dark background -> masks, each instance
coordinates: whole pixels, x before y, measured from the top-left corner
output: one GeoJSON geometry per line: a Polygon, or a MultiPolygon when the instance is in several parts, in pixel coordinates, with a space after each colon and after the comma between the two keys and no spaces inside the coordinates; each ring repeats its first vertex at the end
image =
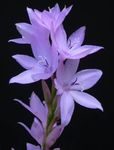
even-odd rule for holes
{"type": "Polygon", "coordinates": [[[112,23],[114,19],[113,5],[111,0],[106,1],[104,0],[59,0],[14,0],[6,1],[4,0],[0,2],[0,71],[0,136],[0,150],[10,150],[11,147],[15,147],[16,150],[25,150],[25,142],[31,142],[35,144],[35,142],[23,128],[16,123],[19,122],[23,122],[29,126],[31,125],[33,117],[31,114],[13,100],[15,98],[21,99],[28,104],[28,98],[33,90],[42,98],[42,94],[39,82],[33,84],[25,85],[13,84],[9,85],[9,79],[13,76],[23,71],[22,67],[17,64],[11,57],[12,55],[17,54],[31,54],[30,46],[26,45],[20,45],[12,43],[7,43],[8,40],[19,36],[14,24],[18,22],[29,22],[28,17],[26,11],[26,7],[36,8],[40,10],[47,9],[48,6],[52,7],[55,3],[59,3],[60,7],[63,8],[65,4],[68,6],[72,4],[74,5],[72,10],[64,22],[64,25],[68,35],[69,35],[81,26],[86,25],[87,28],[86,33],[85,43],[87,44],[100,45],[105,47],[105,49],[83,59],[80,65],[80,69],[89,68],[98,68],[103,70],[104,74],[102,78],[96,86],[86,92],[90,93],[98,99],[102,104],[104,108],[104,112],[97,110],[91,110],[77,105],[71,122],[68,127],[66,127],[62,135],[57,142],[56,146],[61,148],[61,150],[107,150],[114,149],[114,112],[113,83],[113,56],[114,52],[113,45],[114,41],[113,34],[114,36],[113,29],[114,27],[112,23]]]}

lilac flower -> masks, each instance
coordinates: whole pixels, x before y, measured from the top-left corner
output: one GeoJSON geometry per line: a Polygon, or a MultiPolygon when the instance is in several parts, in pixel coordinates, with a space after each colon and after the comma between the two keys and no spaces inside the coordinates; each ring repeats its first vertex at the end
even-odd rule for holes
{"type": "Polygon", "coordinates": [[[68,39],[68,42],[67,40],[67,36],[65,31],[62,25],[57,29],[57,30],[55,34],[55,38],[54,41],[56,41],[56,45],[59,53],[60,53],[64,60],[65,59],[79,59],[84,57],[90,54],[94,53],[103,48],[104,47],[99,46],[89,45],[85,45],[81,46],[84,40],[85,34],[85,27],[82,27],[80,28],[72,34],[71,35],[68,39]]]}
{"type": "Polygon", "coordinates": [[[41,12],[37,10],[34,11],[34,12],[30,9],[28,7],[27,11],[28,9],[28,14],[31,14],[31,12],[34,16],[36,13],[37,19],[37,20],[39,23],[40,24],[46,28],[50,31],[52,32],[52,30],[55,32],[57,28],[61,25],[65,18],[68,14],[70,11],[72,7],[73,6],[71,6],[67,8],[65,7],[61,12],[58,4],[56,4],[53,8],[49,8],[49,11],[45,10],[42,12],[41,12]]]}
{"type": "MultiPolygon", "coordinates": [[[[22,102],[23,101],[17,100],[16,101],[18,102],[28,110],[35,115],[35,117],[32,125],[30,129],[24,124],[22,123],[18,123],[21,124],[29,133],[38,143],[39,144],[42,146],[43,145],[43,141],[45,136],[45,134],[47,123],[48,108],[46,104],[45,103],[43,104],[35,93],[33,92],[30,99],[30,107],[22,102]]],[[[50,147],[54,144],[61,134],[64,128],[64,126],[62,125],[57,125],[55,123],[52,129],[48,135],[47,136],[46,140],[46,144],[49,148],[50,147]]]]}
{"type": "Polygon", "coordinates": [[[23,84],[32,83],[41,79],[47,79],[52,76],[56,69],[58,64],[58,56],[57,51],[55,51],[54,47],[50,45],[49,40],[49,32],[45,29],[41,27],[39,24],[37,28],[35,25],[31,25],[23,23],[18,23],[20,24],[16,24],[18,30],[22,35],[22,39],[18,39],[10,40],[11,41],[19,43],[27,43],[31,44],[32,50],[35,58],[26,55],[22,55],[18,54],[13,56],[13,57],[22,67],[26,69],[27,70],[18,75],[12,78],[11,77],[10,83],[19,83],[23,84]]]}
{"type": "Polygon", "coordinates": [[[103,111],[103,109],[100,103],[97,99],[90,95],[82,91],[89,89],[94,85],[95,85],[98,80],[99,80],[102,74],[102,71],[97,69],[87,69],[80,71],[76,73],[77,67],[78,69],[79,60],[67,60],[65,64],[62,63],[64,62],[61,62],[58,68],[56,75],[55,84],[58,91],[58,95],[61,95],[60,102],[61,120],[62,124],[63,124],[67,125],[70,121],[74,110],[74,101],[79,104],[85,107],[95,109],[97,108],[103,111]]]}

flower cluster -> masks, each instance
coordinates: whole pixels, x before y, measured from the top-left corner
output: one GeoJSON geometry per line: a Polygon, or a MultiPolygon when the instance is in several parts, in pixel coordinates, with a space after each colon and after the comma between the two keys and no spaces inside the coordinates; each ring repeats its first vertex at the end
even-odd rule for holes
{"type": "MultiPolygon", "coordinates": [[[[74,102],[75,102],[85,107],[95,109],[99,109],[103,112],[103,109],[99,101],[95,98],[83,91],[94,86],[101,77],[102,75],[102,71],[98,69],[87,69],[77,72],[79,64],[81,58],[85,57],[104,48],[100,46],[90,45],[83,45],[85,34],[85,26],[81,27],[73,33],[67,39],[67,35],[63,26],[63,22],[66,16],[68,15],[72,8],[72,6],[65,8],[61,11],[57,3],[53,8],[49,8],[49,11],[45,10],[41,12],[37,10],[33,10],[29,8],[27,8],[28,15],[30,20],[30,24],[26,23],[17,23],[16,27],[22,37],[17,39],[9,40],[12,42],[23,44],[30,44],[33,54],[33,56],[22,55],[18,54],[12,57],[26,70],[18,75],[10,79],[10,83],[14,83],[25,84],[33,83],[37,81],[42,80],[42,87],[44,95],[44,99],[42,102],[37,95],[33,92],[30,98],[30,106],[17,99],[14,100],[23,106],[34,115],[34,120],[32,125],[30,129],[22,123],[20,123],[30,134],[37,142],[38,144],[37,146],[27,143],[27,150],[49,150],[52,145],[54,144],[70,121],[74,110],[74,102]],[[45,80],[50,78],[52,82],[52,87],[50,90],[45,80]]],[[[53,150],[60,150],[57,148],[53,150]]]]}

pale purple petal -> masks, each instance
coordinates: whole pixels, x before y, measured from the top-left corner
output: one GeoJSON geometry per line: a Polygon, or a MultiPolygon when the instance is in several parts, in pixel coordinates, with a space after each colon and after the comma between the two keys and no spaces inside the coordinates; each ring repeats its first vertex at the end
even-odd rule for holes
{"type": "Polygon", "coordinates": [[[54,4],[56,5],[52,8],[48,10],[55,15],[60,13],[60,9],[58,4],[54,4]]]}
{"type": "Polygon", "coordinates": [[[55,34],[55,41],[57,45],[56,45],[58,49],[59,52],[61,53],[62,50],[67,49],[67,36],[63,26],[62,24],[57,30],[55,34]]]}
{"type": "Polygon", "coordinates": [[[47,109],[46,109],[44,105],[45,111],[45,112],[42,113],[44,114],[41,114],[42,110],[40,107],[41,106],[40,101],[39,104],[40,106],[39,105],[36,112],[35,109],[37,108],[34,108],[34,109],[30,107],[21,101],[17,99],[14,100],[17,101],[19,103],[28,110],[39,119],[40,119],[40,122],[41,120],[44,127],[46,123],[45,117],[46,118],[48,117],[43,115],[47,115],[47,109]],[[40,111],[41,111],[41,112],[40,113],[40,111]]]}
{"type": "Polygon", "coordinates": [[[35,118],[33,123],[31,129],[30,129],[24,124],[20,122],[18,123],[23,126],[34,139],[40,144],[42,144],[43,140],[44,134],[43,128],[40,122],[35,118]]]}
{"type": "MultiPolygon", "coordinates": [[[[35,81],[32,77],[32,75],[37,74],[37,70],[33,69],[29,69],[31,70],[27,70],[14,77],[10,79],[9,83],[18,83],[23,84],[34,83],[35,81]]],[[[37,81],[40,80],[41,78],[40,76],[39,79],[37,77],[37,81]]]]}
{"type": "Polygon", "coordinates": [[[30,56],[17,54],[17,55],[12,56],[15,60],[16,58],[16,60],[22,67],[26,69],[30,69],[34,67],[36,65],[37,61],[37,60],[30,56]]]}
{"type": "Polygon", "coordinates": [[[27,145],[27,150],[41,150],[40,146],[36,146],[32,144],[28,143],[27,143],[26,147],[27,145]]]}
{"type": "Polygon", "coordinates": [[[36,39],[33,40],[35,41],[32,41],[31,45],[34,56],[38,59],[39,59],[39,56],[43,56],[50,59],[47,60],[51,59],[50,58],[51,48],[49,41],[49,33],[47,33],[47,30],[45,33],[41,32],[38,32],[37,35],[36,39]]]}
{"type": "Polygon", "coordinates": [[[28,39],[26,40],[30,42],[33,41],[33,36],[35,35],[35,31],[32,26],[32,25],[25,23],[17,23],[16,26],[17,30],[19,31],[23,38],[24,37],[26,39],[28,39]]]}
{"type": "Polygon", "coordinates": [[[64,126],[60,125],[59,125],[55,127],[48,136],[47,139],[47,145],[50,147],[53,145],[60,136],[64,129],[64,126]]]}
{"type": "Polygon", "coordinates": [[[103,111],[103,109],[100,102],[94,97],[86,93],[82,92],[75,91],[71,91],[69,92],[70,94],[77,103],[85,107],[93,109],[101,109],[99,110],[103,111]]]}
{"type": "Polygon", "coordinates": [[[37,117],[41,120],[43,125],[45,126],[47,121],[47,113],[46,109],[44,105],[36,94],[34,92],[31,94],[30,101],[30,106],[32,110],[36,115],[37,113],[37,117]]]}
{"type": "Polygon", "coordinates": [[[85,33],[85,29],[86,29],[84,25],[83,27],[82,27],[77,30],[72,34],[71,35],[68,40],[68,45],[72,46],[71,47],[75,46],[75,48],[76,48],[82,45],[83,41],[84,41],[85,33]]]}
{"type": "Polygon", "coordinates": [[[26,40],[28,39],[25,39],[24,37],[22,38],[12,39],[7,42],[12,42],[20,44],[28,44],[30,42],[26,40]]]}
{"type": "Polygon", "coordinates": [[[78,68],[79,64],[79,59],[75,59],[77,60],[66,60],[64,67],[64,76],[63,74],[64,79],[63,77],[65,83],[67,83],[71,82],[71,80],[75,74],[78,68]]]}
{"type": "Polygon", "coordinates": [[[69,58],[74,59],[79,59],[84,57],[88,55],[96,52],[104,48],[100,46],[87,45],[83,45],[85,46],[82,46],[76,49],[71,49],[69,53],[70,54],[69,58]]]}
{"type": "Polygon", "coordinates": [[[56,75],[57,75],[57,81],[61,83],[61,84],[65,84],[63,83],[67,84],[71,82],[71,80],[76,72],[79,64],[79,60],[78,59],[76,60],[67,60],[64,65],[63,62],[60,62],[58,67],[56,75]]]}
{"type": "Polygon", "coordinates": [[[29,19],[32,25],[35,26],[40,27],[39,24],[38,19],[39,19],[36,14],[31,8],[27,8],[27,12],[29,17],[29,19]]]}
{"type": "Polygon", "coordinates": [[[52,150],[60,150],[60,148],[55,148],[52,150]]]}
{"type": "Polygon", "coordinates": [[[60,102],[60,106],[61,120],[61,124],[66,125],[64,126],[68,125],[71,119],[74,109],[74,102],[72,96],[68,93],[70,92],[64,92],[62,96],[61,97],[60,102]]]}
{"type": "Polygon", "coordinates": [[[96,84],[99,79],[100,79],[102,75],[102,71],[97,69],[86,69],[81,71],[80,71],[76,74],[77,82],[78,83],[79,83],[83,90],[89,89],[90,88],[96,84]]]}
{"type": "Polygon", "coordinates": [[[52,21],[53,22],[55,18],[53,18],[54,16],[49,12],[45,10],[42,12],[42,16],[41,17],[43,22],[45,26],[48,30],[51,30],[52,25],[52,21]]]}
{"type": "Polygon", "coordinates": [[[71,6],[67,8],[64,8],[62,11],[59,15],[54,25],[55,25],[55,32],[57,28],[61,25],[65,18],[71,10],[72,8],[72,6],[71,6]]]}

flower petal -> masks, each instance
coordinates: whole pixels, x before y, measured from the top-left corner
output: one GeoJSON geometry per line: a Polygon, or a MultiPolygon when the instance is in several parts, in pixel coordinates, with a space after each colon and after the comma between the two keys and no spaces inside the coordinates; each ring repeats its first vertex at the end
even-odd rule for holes
{"type": "Polygon", "coordinates": [[[74,109],[74,102],[72,96],[68,93],[70,92],[64,92],[62,96],[61,97],[60,102],[60,106],[61,120],[61,124],[66,125],[64,126],[68,125],[71,119],[74,109]]]}
{"type": "Polygon", "coordinates": [[[77,103],[85,107],[93,109],[101,109],[99,110],[103,111],[103,109],[100,102],[94,97],[86,93],[82,92],[74,91],[70,91],[70,94],[77,103]]]}
{"type": "Polygon", "coordinates": [[[99,46],[87,45],[83,45],[85,46],[82,46],[76,49],[70,49],[72,50],[68,53],[71,54],[70,58],[73,59],[79,59],[84,57],[88,55],[96,52],[100,50],[101,49],[103,49],[103,47],[99,46]]]}
{"type": "Polygon", "coordinates": [[[60,62],[58,67],[56,75],[57,75],[57,82],[58,82],[62,84],[68,84],[72,81],[71,80],[76,72],[79,64],[79,60],[78,59],[76,60],[66,60],[65,64],[62,63],[64,62],[60,62]]]}
{"type": "Polygon", "coordinates": [[[30,106],[32,110],[36,115],[37,113],[37,116],[41,121],[43,125],[46,125],[47,119],[47,112],[45,107],[37,95],[33,92],[32,93],[30,99],[30,106]]]}
{"type": "Polygon", "coordinates": [[[32,9],[27,7],[27,11],[29,18],[30,21],[32,25],[39,27],[39,24],[38,19],[39,19],[36,14],[32,9]]]}
{"type": "MultiPolygon", "coordinates": [[[[31,70],[27,70],[14,77],[10,79],[9,83],[15,83],[26,84],[35,82],[35,81],[32,77],[32,75],[37,73],[37,70],[29,69],[31,70]]],[[[40,80],[41,78],[40,76],[39,79],[37,77],[37,81],[40,80]]]]}
{"type": "Polygon", "coordinates": [[[23,38],[12,39],[7,42],[12,42],[20,44],[29,44],[29,40],[28,42],[26,38],[25,40],[24,36],[23,38]]]}
{"type": "Polygon", "coordinates": [[[26,39],[28,39],[26,40],[30,42],[34,39],[33,38],[35,31],[32,26],[32,25],[25,23],[17,23],[16,26],[17,29],[22,36],[23,37],[26,39]]]}
{"type": "Polygon", "coordinates": [[[40,144],[42,144],[43,140],[44,132],[43,133],[43,128],[40,122],[35,118],[33,123],[31,129],[30,129],[24,124],[20,122],[19,123],[20,125],[24,127],[33,138],[40,144]]]}
{"type": "Polygon", "coordinates": [[[63,76],[65,77],[63,78],[66,83],[70,82],[73,77],[75,74],[78,68],[79,64],[79,59],[75,59],[77,60],[68,60],[65,62],[64,69],[64,75],[63,76]]]}
{"type": "Polygon", "coordinates": [[[55,15],[60,13],[60,9],[58,4],[54,4],[56,5],[52,8],[48,10],[55,15]]]}
{"type": "Polygon", "coordinates": [[[59,14],[57,19],[54,25],[55,25],[55,32],[56,30],[62,23],[67,15],[68,15],[72,8],[72,6],[71,6],[67,8],[64,8],[60,14],[59,14]]]}
{"type": "Polygon", "coordinates": [[[71,35],[68,40],[68,42],[71,47],[75,47],[76,48],[82,45],[83,41],[84,41],[85,33],[85,29],[86,29],[84,25],[83,27],[81,27],[73,33],[71,35]]]}
{"type": "Polygon", "coordinates": [[[97,69],[84,69],[86,70],[79,71],[76,75],[77,81],[80,85],[82,88],[82,90],[86,90],[90,88],[96,84],[99,79],[100,79],[102,75],[102,71],[97,69]]]}
{"type": "Polygon", "coordinates": [[[59,52],[61,53],[61,51],[67,48],[67,36],[63,26],[62,24],[57,30],[55,34],[55,38],[56,44],[57,47],[59,52]]]}
{"type": "Polygon", "coordinates": [[[27,145],[27,150],[41,150],[40,146],[36,146],[32,144],[28,143],[27,143],[26,147],[27,145]]]}
{"type": "Polygon", "coordinates": [[[11,57],[15,58],[13,59],[17,59],[16,60],[20,65],[26,69],[30,69],[34,67],[36,65],[37,61],[37,60],[32,57],[26,55],[22,55],[18,54],[11,57]]]}

